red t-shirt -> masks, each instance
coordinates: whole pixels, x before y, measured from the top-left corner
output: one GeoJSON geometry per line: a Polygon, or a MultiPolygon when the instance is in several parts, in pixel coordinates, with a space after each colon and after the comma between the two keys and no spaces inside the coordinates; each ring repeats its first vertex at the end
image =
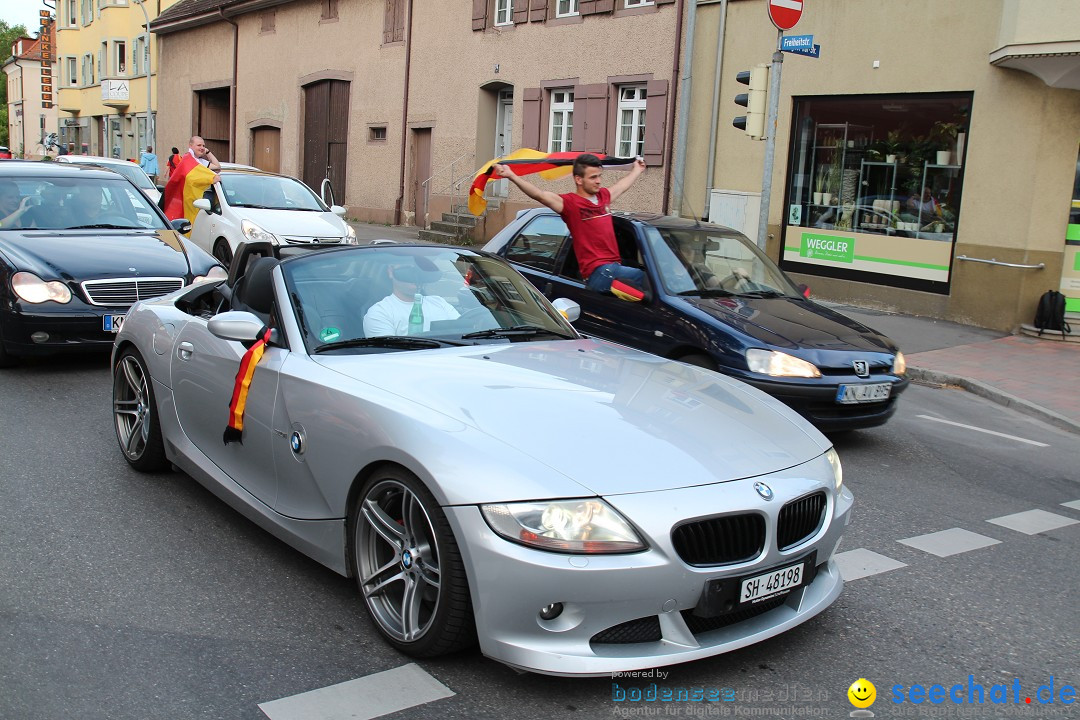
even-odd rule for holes
{"type": "Polygon", "coordinates": [[[621,261],[614,233],[610,209],[610,191],[606,188],[601,188],[596,197],[598,202],[594,204],[587,198],[575,193],[562,194],[563,208],[561,216],[569,229],[582,278],[587,280],[594,269],[602,265],[621,261]]]}

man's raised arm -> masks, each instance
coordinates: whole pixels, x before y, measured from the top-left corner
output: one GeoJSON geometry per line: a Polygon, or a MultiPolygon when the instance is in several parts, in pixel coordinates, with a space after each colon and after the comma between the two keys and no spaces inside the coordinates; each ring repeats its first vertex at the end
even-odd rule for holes
{"type": "Polygon", "coordinates": [[[640,158],[635,160],[633,168],[623,177],[609,188],[609,192],[611,197],[611,202],[613,202],[622,194],[631,187],[636,180],[644,171],[646,167],[644,161],[640,158]]]}
{"type": "Polygon", "coordinates": [[[493,167],[495,173],[498,177],[508,179],[529,197],[545,205],[557,213],[563,213],[563,201],[560,195],[553,192],[541,189],[515,174],[509,166],[496,163],[493,167]]]}

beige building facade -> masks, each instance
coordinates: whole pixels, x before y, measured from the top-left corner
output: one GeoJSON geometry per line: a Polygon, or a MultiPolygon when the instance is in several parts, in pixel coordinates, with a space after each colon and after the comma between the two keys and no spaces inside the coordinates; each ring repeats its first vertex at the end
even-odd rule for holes
{"type": "MultiPolygon", "coordinates": [[[[1080,315],[1080,194],[1080,3],[1070,0],[867,1],[815,0],[789,35],[812,35],[821,52],[818,58],[784,53],[768,220],[768,252],[792,277],[813,287],[814,295],[1010,331],[1032,321],[1038,298],[1045,290],[1061,288],[1071,312],[1080,315]]],[[[767,17],[766,0],[735,0],[697,4],[685,185],[688,190],[683,212],[756,228],[765,145],[731,126],[733,116],[746,113],[732,99],[748,89],[734,80],[737,72],[770,61],[779,36],[767,17]],[[719,67],[718,121],[713,125],[715,68],[719,67]]]]}
{"type": "Polygon", "coordinates": [[[18,38],[10,49],[11,55],[4,63],[2,68],[6,77],[8,110],[8,147],[15,157],[39,159],[48,154],[55,154],[55,149],[51,150],[45,147],[47,137],[57,132],[57,110],[53,102],[54,96],[53,74],[54,66],[55,26],[50,18],[44,18],[37,39],[18,38]]]}
{"type": "MultiPolygon", "coordinates": [[[[276,3],[186,1],[175,5],[152,25],[160,40],[162,72],[160,143],[173,145],[198,132],[232,159],[301,177],[317,191],[328,177],[337,201],[348,206],[350,215],[367,221],[424,225],[439,218],[455,199],[461,204],[476,168],[495,157],[518,148],[591,150],[644,156],[651,167],[620,205],[660,212],[665,206],[665,184],[670,182],[672,90],[681,3],[665,0],[445,0],[434,9],[406,0],[299,0],[276,3]]],[[[493,203],[481,232],[489,235],[530,202],[515,189],[496,184],[488,191],[503,202],[493,203]]],[[[570,191],[569,179],[552,182],[552,189],[570,191]]]]}

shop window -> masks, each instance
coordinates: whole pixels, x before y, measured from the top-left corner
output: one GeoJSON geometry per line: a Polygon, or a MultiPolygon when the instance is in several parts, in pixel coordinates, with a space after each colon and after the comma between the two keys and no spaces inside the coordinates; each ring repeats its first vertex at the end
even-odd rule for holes
{"type": "Polygon", "coordinates": [[[960,207],[963,157],[971,98],[969,93],[795,99],[792,152],[790,157],[782,264],[790,270],[946,293],[960,207]]]}

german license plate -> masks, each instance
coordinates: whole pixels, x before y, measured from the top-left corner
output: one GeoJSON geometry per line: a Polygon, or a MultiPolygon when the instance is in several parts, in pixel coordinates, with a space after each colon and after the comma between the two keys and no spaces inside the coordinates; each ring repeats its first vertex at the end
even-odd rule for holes
{"type": "Polygon", "coordinates": [[[105,332],[117,333],[120,331],[126,315],[117,315],[107,314],[103,316],[103,327],[105,332]]]}
{"type": "Polygon", "coordinates": [[[801,562],[787,566],[745,579],[741,582],[739,604],[753,603],[788,592],[804,584],[805,572],[805,562],[801,562]]]}
{"type": "Polygon", "coordinates": [[[886,400],[890,397],[892,383],[858,384],[841,384],[838,388],[835,401],[840,404],[850,404],[876,402],[886,400]]]}

